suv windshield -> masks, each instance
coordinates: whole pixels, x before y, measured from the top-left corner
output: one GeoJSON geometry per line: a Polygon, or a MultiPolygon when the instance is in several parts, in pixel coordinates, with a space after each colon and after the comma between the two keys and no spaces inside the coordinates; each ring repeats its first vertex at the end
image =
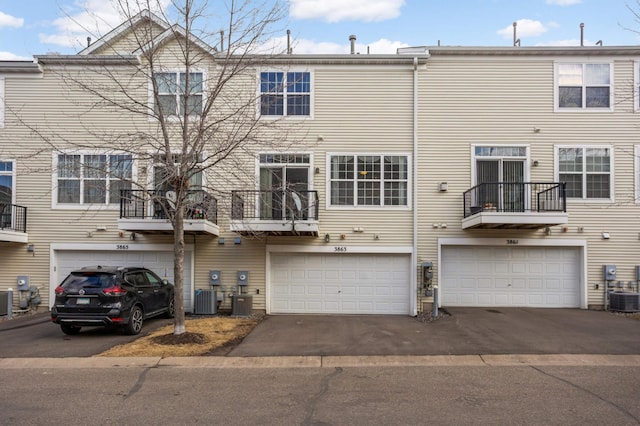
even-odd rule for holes
{"type": "Polygon", "coordinates": [[[105,289],[114,286],[116,282],[116,276],[112,274],[93,272],[74,272],[65,279],[61,285],[66,290],[77,290],[83,288],[105,289]]]}

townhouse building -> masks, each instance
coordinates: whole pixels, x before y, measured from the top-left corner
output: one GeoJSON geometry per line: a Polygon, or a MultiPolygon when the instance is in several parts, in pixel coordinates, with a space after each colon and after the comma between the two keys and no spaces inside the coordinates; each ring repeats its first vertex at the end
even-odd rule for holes
{"type": "MultiPolygon", "coordinates": [[[[196,293],[215,288],[221,308],[230,308],[233,294],[251,295],[252,308],[270,313],[377,314],[413,315],[430,309],[434,299],[441,306],[602,308],[606,303],[605,288],[637,290],[637,195],[639,190],[637,129],[639,47],[504,48],[439,46],[402,49],[397,54],[287,55],[263,58],[243,74],[240,93],[258,100],[250,119],[278,123],[289,143],[243,150],[232,159],[191,178],[195,204],[185,214],[185,310],[193,312],[196,293]],[[615,277],[603,274],[616,268],[615,277]]],[[[127,90],[123,103],[148,104],[151,81],[139,70],[147,67],[133,38],[132,25],[148,25],[165,57],[161,73],[165,83],[163,102],[179,104],[182,70],[177,37],[191,37],[149,13],[142,13],[75,55],[40,55],[32,62],[0,62],[0,173],[3,225],[0,234],[0,290],[15,288],[21,281],[40,288],[41,310],[51,306],[55,286],[74,268],[97,264],[145,266],[172,281],[174,264],[172,227],[156,198],[171,199],[153,143],[141,139],[142,150],[116,149],[120,134],[153,134],[154,122],[99,100],[83,83],[106,89],[115,81],[127,90]]],[[[205,98],[207,77],[215,74],[217,50],[196,39],[194,43],[204,60],[190,75],[205,98]]]]}

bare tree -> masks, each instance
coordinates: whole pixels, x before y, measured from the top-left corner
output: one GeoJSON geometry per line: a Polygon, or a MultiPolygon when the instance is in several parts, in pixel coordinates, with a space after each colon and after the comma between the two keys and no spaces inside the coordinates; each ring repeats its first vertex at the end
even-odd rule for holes
{"type": "MultiPolygon", "coordinates": [[[[283,18],[283,8],[279,2],[240,0],[217,1],[173,0],[164,8],[162,0],[116,0],[126,25],[117,29],[118,37],[94,35],[96,41],[74,57],[41,56],[37,58],[52,72],[58,73],[66,88],[68,98],[83,108],[83,132],[92,136],[80,142],[58,128],[55,137],[37,129],[44,140],[55,141],[51,146],[72,146],[80,148],[99,148],[128,153],[120,161],[145,161],[162,171],[154,177],[156,188],[150,196],[173,226],[175,298],[174,335],[186,333],[184,293],[185,217],[203,217],[217,207],[211,194],[226,193],[225,183],[243,178],[244,170],[253,169],[239,166],[257,150],[274,149],[282,150],[289,143],[287,133],[277,120],[260,120],[260,96],[256,94],[256,68],[280,52],[260,51],[272,35],[271,28],[283,18]],[[106,114],[118,117],[116,126],[97,125],[90,117],[106,114]],[[225,17],[225,28],[212,30],[207,26],[220,20],[225,17]],[[204,185],[199,180],[204,173],[216,176],[204,185]]],[[[135,180],[116,165],[111,164],[108,172],[121,181],[121,188],[147,188],[145,179],[135,180]]],[[[105,164],[95,164],[96,169],[103,169],[105,164]]]]}

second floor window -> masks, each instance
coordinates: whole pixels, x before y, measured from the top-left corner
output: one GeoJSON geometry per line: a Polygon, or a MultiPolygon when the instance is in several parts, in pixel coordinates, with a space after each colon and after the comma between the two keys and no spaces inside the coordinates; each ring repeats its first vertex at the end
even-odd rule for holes
{"type": "Polygon", "coordinates": [[[159,105],[155,104],[155,111],[159,114],[161,113],[166,116],[180,116],[184,115],[185,101],[185,96],[187,100],[186,108],[189,116],[196,116],[202,114],[203,102],[203,73],[199,72],[192,72],[188,74],[188,80],[186,73],[172,72],[159,72],[154,74],[158,89],[159,105]]]}
{"type": "Polygon", "coordinates": [[[557,151],[557,156],[559,175],[559,181],[566,182],[566,190],[567,198],[580,199],[611,199],[611,150],[607,147],[560,147],[557,151]]]}
{"type": "Polygon", "coordinates": [[[408,206],[408,156],[396,155],[335,155],[330,157],[330,200],[332,206],[408,206]]]}
{"type": "Polygon", "coordinates": [[[261,72],[260,77],[260,114],[263,116],[311,116],[311,76],[309,72],[261,72]]]}
{"type": "Polygon", "coordinates": [[[611,64],[595,63],[584,64],[578,63],[559,63],[557,66],[557,101],[556,106],[560,109],[608,109],[612,106],[611,97],[612,93],[611,74],[611,64]]]}
{"type": "Polygon", "coordinates": [[[95,205],[118,204],[120,199],[120,191],[124,189],[131,189],[132,167],[132,156],[127,154],[58,154],[56,159],[57,189],[55,193],[57,204],[95,205]]]}

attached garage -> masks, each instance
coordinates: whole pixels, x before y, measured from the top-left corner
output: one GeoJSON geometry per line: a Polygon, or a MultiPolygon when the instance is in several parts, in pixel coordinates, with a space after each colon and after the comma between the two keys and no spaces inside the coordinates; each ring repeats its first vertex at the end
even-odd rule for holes
{"type": "MultiPolygon", "coordinates": [[[[150,248],[146,250],[141,250],[134,246],[127,250],[119,249],[108,250],[107,248],[115,248],[117,245],[102,245],[90,246],[84,245],[82,249],[64,248],[53,248],[52,265],[52,277],[54,281],[51,290],[59,283],[73,270],[85,266],[98,265],[121,266],[141,266],[146,267],[173,283],[174,281],[173,251],[165,249],[150,248]]],[[[189,312],[193,310],[193,283],[192,251],[185,251],[184,274],[184,291],[185,311],[189,312]]]]}
{"type": "Polygon", "coordinates": [[[516,246],[443,246],[441,250],[440,296],[441,306],[492,307],[526,307],[577,308],[581,307],[581,289],[582,247],[516,246]]]}
{"type": "Polygon", "coordinates": [[[270,254],[270,282],[269,287],[270,313],[341,314],[410,314],[410,284],[411,258],[409,254],[349,253],[277,253],[270,254]]]}

